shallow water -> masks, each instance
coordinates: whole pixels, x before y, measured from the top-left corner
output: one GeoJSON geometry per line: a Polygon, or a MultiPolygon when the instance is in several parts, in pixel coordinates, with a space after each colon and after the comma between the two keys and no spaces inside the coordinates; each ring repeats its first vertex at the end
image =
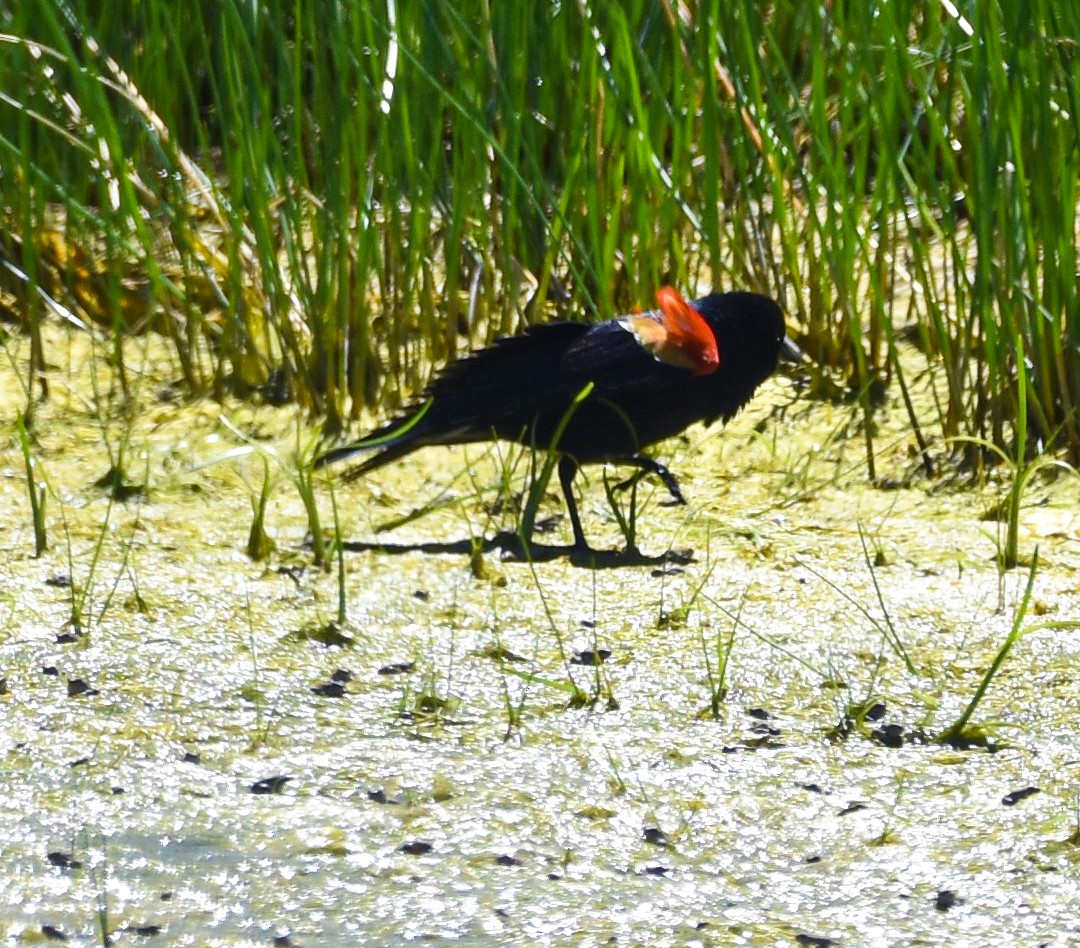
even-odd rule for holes
{"type": "MultiPolygon", "coordinates": [[[[777,380],[725,431],[698,428],[662,449],[690,499],[688,508],[659,507],[660,493],[644,488],[638,541],[647,554],[692,545],[697,558],[680,571],[649,566],[589,571],[560,558],[531,566],[486,555],[480,579],[465,556],[408,548],[490,534],[511,515],[491,515],[500,465],[481,450],[432,449],[336,493],[345,537],[393,542],[397,551],[346,554],[347,621],[334,645],[321,634],[338,613],[338,575],[312,568],[304,512],[288,476],[297,434],[291,411],[156,401],[167,375],[155,368],[137,381],[138,409],[126,417],[110,397],[106,370],[75,336],[35,421],[36,456],[49,483],[49,551],[35,560],[22,457],[11,429],[0,454],[0,508],[3,518],[0,732],[0,930],[13,945],[63,934],[76,944],[102,943],[101,929],[154,945],[348,944],[792,945],[801,934],[848,945],[1069,944],[1080,929],[1077,630],[1034,628],[1020,640],[975,716],[993,730],[994,749],[953,750],[929,740],[962,710],[1011,627],[1027,570],[998,575],[995,523],[980,520],[1002,488],[958,489],[937,481],[884,492],[867,486],[849,407],[797,402],[755,429],[792,391],[777,380]],[[258,454],[201,467],[239,444],[220,416],[277,456],[267,524],[278,548],[265,565],[243,554],[264,463],[258,454]],[[92,483],[110,467],[103,434],[115,453],[126,442],[128,480],[149,485],[146,494],[115,505],[92,483]],[[456,502],[379,538],[373,527],[435,498],[449,488],[456,502]],[[883,705],[883,716],[835,735],[849,705],[883,705]],[[709,713],[719,653],[734,631],[724,696],[709,713]],[[600,667],[572,663],[582,650],[611,652],[600,667]],[[910,664],[885,640],[883,605],[910,664]],[[96,401],[85,380],[92,366],[104,381],[96,401]],[[272,777],[289,777],[271,794],[251,790],[272,777]],[[340,697],[322,686],[343,669],[340,697]],[[82,632],[68,623],[81,595],[82,632]],[[1040,791],[1005,805],[1005,796],[1032,787],[1040,791]],[[900,746],[881,743],[888,724],[900,746]]],[[[1028,626],[1080,619],[1080,517],[1075,484],[1035,480],[1024,513],[1023,553],[1041,552],[1028,626]]],[[[898,478],[913,466],[903,413],[892,405],[881,419],[879,466],[898,478]]],[[[585,529],[598,547],[619,542],[596,469],[582,482],[585,529]]],[[[22,342],[0,368],[0,394],[14,405],[22,342]]],[[[328,488],[319,493],[324,526],[333,522],[328,488]]],[[[563,521],[541,543],[568,542],[563,521]]]]}

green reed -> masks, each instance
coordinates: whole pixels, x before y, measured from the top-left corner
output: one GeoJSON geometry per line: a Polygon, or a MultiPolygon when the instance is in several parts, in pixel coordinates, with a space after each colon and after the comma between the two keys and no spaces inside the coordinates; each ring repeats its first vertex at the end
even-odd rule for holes
{"type": "MultiPolygon", "coordinates": [[[[695,289],[742,286],[779,295],[808,351],[862,408],[869,472],[876,474],[872,416],[891,380],[903,382],[898,339],[913,339],[943,371],[937,418],[915,418],[929,437],[979,439],[1013,453],[1022,428],[1034,449],[1061,449],[1080,462],[1080,330],[1076,252],[1080,119],[1080,10],[1046,0],[947,5],[926,0],[863,4],[731,3],[518,4],[484,1],[278,5],[202,0],[182,6],[160,0],[44,0],[37,4],[0,2],[0,223],[0,305],[39,337],[50,308],[109,337],[121,366],[125,334],[150,328],[168,336],[190,391],[297,400],[340,431],[367,406],[396,404],[462,350],[551,317],[595,318],[646,305],[663,281],[695,289]]],[[[993,456],[956,440],[973,463],[993,456]]]]}

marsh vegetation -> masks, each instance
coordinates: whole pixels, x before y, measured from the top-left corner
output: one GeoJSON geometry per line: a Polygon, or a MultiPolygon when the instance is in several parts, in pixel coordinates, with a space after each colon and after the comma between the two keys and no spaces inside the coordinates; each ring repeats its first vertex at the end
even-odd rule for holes
{"type": "Polygon", "coordinates": [[[1047,2],[851,4],[335,4],[0,2],[0,399],[8,408],[0,454],[2,522],[0,929],[11,939],[176,944],[461,942],[501,944],[1054,943],[1080,915],[1076,644],[1080,582],[1080,329],[1076,278],[1080,11],[1047,2]],[[583,480],[581,504],[599,547],[640,546],[641,565],[588,571],[559,556],[532,562],[504,558],[489,540],[532,517],[542,544],[565,546],[570,530],[535,479],[546,459],[503,445],[428,450],[356,484],[338,485],[311,466],[327,440],[356,433],[412,397],[449,358],[538,321],[607,317],[648,303],[663,282],[691,291],[740,287],[776,296],[812,367],[797,379],[777,377],[726,430],[697,428],[661,446],[690,503],[673,509],[651,478],[622,493],[601,467],[583,480]],[[690,547],[684,562],[645,562],[690,547]]]}

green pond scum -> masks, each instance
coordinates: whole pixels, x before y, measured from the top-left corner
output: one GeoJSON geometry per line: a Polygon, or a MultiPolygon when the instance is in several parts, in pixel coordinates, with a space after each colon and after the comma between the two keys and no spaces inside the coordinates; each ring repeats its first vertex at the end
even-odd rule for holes
{"type": "MultiPolygon", "coordinates": [[[[993,518],[1011,486],[1005,468],[982,483],[924,478],[904,407],[889,399],[876,415],[887,487],[868,484],[855,406],[793,399],[790,382],[775,378],[727,429],[695,427],[660,450],[683,484],[687,507],[663,507],[664,489],[647,479],[637,485],[636,541],[646,555],[691,547],[691,561],[588,571],[560,557],[532,563],[503,558],[483,542],[519,518],[531,463],[499,448],[432,448],[350,485],[303,477],[317,438],[294,409],[175,399],[163,343],[152,334],[126,341],[127,397],[91,335],[49,324],[48,399],[37,403],[25,440],[10,413],[0,449],[0,571],[0,930],[7,942],[194,944],[746,945],[1067,944],[1080,919],[1077,636],[1080,548],[1077,479],[1043,469],[1028,480],[1020,507],[1018,568],[1002,569],[1003,523],[993,518]],[[956,742],[937,739],[962,716],[1010,636],[1014,638],[956,742]],[[325,531],[324,567],[311,549],[311,502],[325,531]],[[46,545],[38,555],[32,488],[46,545]],[[266,542],[250,546],[254,520],[266,542]]],[[[599,548],[623,542],[598,467],[578,485],[599,548]]],[[[12,333],[0,369],[3,403],[21,404],[30,339],[12,333]]],[[[568,543],[569,527],[550,493],[536,511],[541,542],[568,543]]],[[[927,375],[909,394],[925,409],[935,380],[927,375]]]]}
{"type": "Polygon", "coordinates": [[[756,2],[246,2],[242,0],[0,0],[0,537],[0,939],[5,945],[906,946],[1068,945],[1080,939],[1080,477],[1080,200],[1080,5],[1052,0],[852,3],[756,2]],[[649,304],[663,285],[690,294],[743,289],[775,297],[814,370],[804,388],[773,377],[729,426],[696,427],[655,447],[688,501],[679,507],[651,474],[617,490],[630,471],[591,466],[573,481],[591,546],[611,554],[584,568],[564,554],[572,532],[549,482],[555,459],[503,444],[428,449],[350,483],[313,468],[321,450],[384,423],[454,357],[542,322],[607,319],[649,304]],[[532,559],[506,555],[532,536],[532,559]]]}

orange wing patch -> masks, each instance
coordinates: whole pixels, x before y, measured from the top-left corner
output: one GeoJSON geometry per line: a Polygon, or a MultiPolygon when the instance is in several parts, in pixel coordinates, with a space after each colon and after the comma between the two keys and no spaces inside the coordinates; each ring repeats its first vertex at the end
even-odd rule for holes
{"type": "Polygon", "coordinates": [[[657,361],[684,368],[699,376],[711,373],[719,367],[720,357],[715,336],[708,324],[698,311],[691,305],[672,287],[663,287],[656,293],[660,311],[621,317],[619,321],[657,361]]]}

